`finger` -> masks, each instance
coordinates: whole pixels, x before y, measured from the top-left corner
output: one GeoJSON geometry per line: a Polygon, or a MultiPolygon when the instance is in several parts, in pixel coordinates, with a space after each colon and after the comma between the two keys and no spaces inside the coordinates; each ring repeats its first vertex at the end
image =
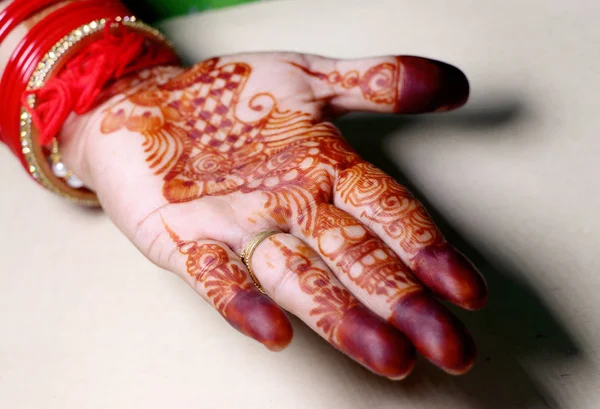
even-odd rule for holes
{"type": "Polygon", "coordinates": [[[216,308],[219,313],[237,330],[263,344],[270,350],[279,351],[283,349],[291,342],[293,331],[291,324],[285,312],[272,300],[257,289],[240,259],[224,244],[213,241],[182,241],[175,232],[165,225],[171,239],[176,246],[176,250],[172,255],[170,262],[174,271],[180,273],[199,295],[216,308]]]}
{"type": "Polygon", "coordinates": [[[332,205],[322,204],[316,208],[314,228],[296,232],[305,242],[318,251],[322,258],[345,287],[353,293],[362,303],[381,316],[387,319],[411,340],[419,352],[435,364],[452,374],[466,373],[473,365],[476,353],[474,342],[463,324],[428,294],[412,275],[395,253],[358,221],[348,214],[332,205]]]}
{"type": "Polygon", "coordinates": [[[251,259],[252,269],[266,292],[280,305],[297,316],[316,332],[345,354],[377,374],[394,379],[401,379],[407,376],[414,366],[415,356],[412,344],[402,333],[360,304],[331,273],[318,254],[296,237],[288,234],[278,234],[260,242],[251,259]]]}
{"type": "Polygon", "coordinates": [[[299,72],[309,78],[313,94],[319,100],[326,101],[335,113],[343,113],[349,111],[365,111],[407,114],[448,111],[459,107],[465,104],[469,95],[469,83],[465,75],[457,67],[435,60],[411,56],[391,56],[376,58],[349,60],[340,60],[308,55],[303,60],[290,62],[299,72]]]}
{"type": "Polygon", "coordinates": [[[421,203],[412,196],[409,191],[383,172],[370,164],[363,162],[343,170],[338,173],[334,190],[334,204],[359,220],[376,234],[391,248],[396,252],[422,283],[434,292],[449,301],[466,309],[472,310],[482,308],[487,300],[487,286],[483,277],[468,259],[447,243],[421,203]]]}

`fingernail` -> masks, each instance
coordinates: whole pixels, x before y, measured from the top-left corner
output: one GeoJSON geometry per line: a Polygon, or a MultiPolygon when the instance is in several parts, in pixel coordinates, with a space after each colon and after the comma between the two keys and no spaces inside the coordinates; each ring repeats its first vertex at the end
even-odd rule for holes
{"type": "Polygon", "coordinates": [[[226,308],[225,315],[226,320],[235,328],[242,333],[254,339],[263,344],[269,349],[273,351],[280,351],[286,348],[291,341],[293,336],[293,329],[289,320],[285,312],[271,299],[257,290],[253,289],[249,291],[240,291],[229,303],[226,308]]]}
{"type": "Polygon", "coordinates": [[[472,338],[462,323],[445,308],[427,294],[423,292],[415,292],[404,297],[395,307],[390,321],[412,341],[418,351],[433,363],[451,374],[457,375],[466,373],[473,366],[476,355],[476,347],[472,338]]]}
{"type": "Polygon", "coordinates": [[[402,379],[410,373],[415,363],[415,351],[411,343],[402,333],[362,306],[350,309],[346,312],[337,330],[338,348],[343,352],[375,373],[389,378],[402,379]]]}
{"type": "Polygon", "coordinates": [[[486,304],[488,292],[487,285],[482,275],[466,257],[447,243],[439,245],[430,246],[420,251],[412,261],[412,269],[421,282],[435,293],[447,300],[463,308],[470,310],[480,309],[486,304]]]}
{"type": "Polygon", "coordinates": [[[401,85],[397,111],[401,113],[435,112],[452,110],[465,104],[469,97],[470,89],[468,80],[463,72],[454,66],[438,61],[418,57],[404,56],[398,58],[403,70],[401,74],[404,80],[401,85]]]}

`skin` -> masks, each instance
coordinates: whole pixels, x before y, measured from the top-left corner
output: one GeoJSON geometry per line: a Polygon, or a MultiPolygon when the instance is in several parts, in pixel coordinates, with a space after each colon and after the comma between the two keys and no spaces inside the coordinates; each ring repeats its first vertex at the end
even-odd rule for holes
{"type": "Polygon", "coordinates": [[[292,340],[292,328],[284,309],[297,316],[332,345],[373,372],[392,379],[403,379],[413,368],[417,351],[450,374],[462,374],[470,369],[475,359],[475,345],[467,330],[433,295],[468,309],[482,308],[488,295],[485,282],[474,266],[446,242],[420,203],[401,185],[361,158],[346,143],[329,118],[354,110],[403,113],[447,111],[463,105],[468,97],[468,81],[458,69],[436,61],[413,57],[387,57],[357,60],[338,60],[292,53],[232,55],[208,60],[187,69],[176,67],[158,67],[121,80],[106,90],[95,109],[83,116],[70,116],[60,136],[63,158],[71,170],[96,191],[108,215],[141,252],[155,264],[181,276],[236,329],[275,351],[285,348],[292,340]],[[251,261],[253,270],[267,294],[258,291],[240,257],[247,242],[264,229],[281,231],[258,245],[251,261]]]}
{"type": "Polygon", "coordinates": [[[154,263],[184,276],[232,325],[275,351],[285,347],[293,334],[279,307],[294,313],[337,348],[376,373],[396,380],[407,375],[414,365],[415,349],[443,369],[455,375],[469,370],[475,358],[475,344],[463,325],[431,296],[429,291],[470,310],[484,305],[487,291],[483,279],[466,259],[447,244],[421,204],[401,185],[358,157],[327,118],[354,109],[388,112],[446,111],[462,104],[469,94],[466,79],[457,69],[440,63],[412,57],[392,57],[355,61],[339,61],[297,54],[253,54],[210,59],[187,70],[159,67],[118,83],[104,95],[105,102],[89,118],[83,135],[98,135],[79,140],[88,170],[81,176],[97,190],[104,205],[120,227],[154,263]],[[253,269],[268,296],[258,294],[239,258],[245,244],[259,231],[275,229],[283,233],[260,243],[252,259],[253,269]],[[123,163],[127,171],[115,169],[115,163],[123,163]],[[239,301],[244,297],[256,300],[254,304],[239,301]]]}

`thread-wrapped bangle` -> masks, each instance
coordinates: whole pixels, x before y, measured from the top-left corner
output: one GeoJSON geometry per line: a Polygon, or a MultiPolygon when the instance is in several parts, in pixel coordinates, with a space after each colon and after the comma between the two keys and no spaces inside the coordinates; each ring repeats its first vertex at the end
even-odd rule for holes
{"type": "MultiPolygon", "coordinates": [[[[0,105],[4,109],[0,118],[0,137],[20,160],[25,167],[28,167],[21,152],[19,133],[19,120],[21,108],[21,99],[30,78],[40,61],[58,41],[75,28],[92,21],[104,18],[108,19],[131,14],[118,0],[81,0],[66,4],[52,11],[30,29],[15,49],[6,66],[0,82],[0,105]]],[[[61,4],[56,0],[30,0],[26,1],[15,1],[9,5],[1,16],[2,36],[8,35],[9,31],[27,18],[32,17],[43,10],[47,6],[57,6],[61,4]]]]}
{"type": "Polygon", "coordinates": [[[102,19],[94,21],[77,28],[60,40],[44,57],[38,65],[28,81],[26,89],[29,94],[23,102],[28,105],[22,108],[20,119],[20,141],[24,158],[31,176],[47,189],[76,203],[95,207],[99,203],[94,193],[83,187],[78,178],[65,168],[61,160],[57,139],[53,138],[50,156],[44,152],[44,146],[39,141],[39,129],[35,126],[32,114],[36,108],[36,95],[31,93],[44,87],[52,76],[65,65],[65,61],[69,61],[71,57],[81,51],[81,44],[93,39],[112,26],[116,29],[121,26],[139,33],[153,42],[171,49],[170,45],[165,37],[157,30],[131,17],[118,17],[112,20],[102,19]]]}
{"type": "Polygon", "coordinates": [[[129,16],[129,10],[118,0],[80,0],[63,4],[63,0],[16,0],[0,12],[0,43],[15,27],[46,9],[50,12],[33,26],[15,49],[0,80],[0,105],[4,109],[0,118],[0,138],[20,160],[31,176],[48,189],[79,204],[96,205],[97,199],[94,193],[82,187],[82,182],[67,170],[60,157],[58,136],[65,121],[71,113],[82,115],[93,109],[100,102],[102,90],[124,76],[153,66],[179,64],[179,59],[168,42],[159,32],[129,16]]]}

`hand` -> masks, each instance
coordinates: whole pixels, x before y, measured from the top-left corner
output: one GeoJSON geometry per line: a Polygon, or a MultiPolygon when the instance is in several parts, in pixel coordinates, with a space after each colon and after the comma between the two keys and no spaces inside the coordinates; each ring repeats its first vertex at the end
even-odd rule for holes
{"type": "Polygon", "coordinates": [[[207,60],[187,70],[179,68],[156,68],[115,84],[100,107],[86,117],[72,118],[63,131],[64,152],[74,171],[97,192],[104,207],[116,224],[152,262],[181,276],[234,327],[273,350],[283,349],[292,339],[292,328],[282,308],[297,316],[338,349],[376,373],[397,380],[407,375],[415,364],[415,349],[450,374],[465,373],[475,361],[475,344],[462,323],[433,298],[433,294],[469,310],[483,307],[487,294],[486,283],[474,267],[445,241],[421,204],[403,187],[372,165],[360,159],[326,118],[353,110],[405,113],[444,111],[463,105],[470,91],[465,76],[455,68],[442,63],[414,57],[391,57],[344,61],[306,55],[281,53],[237,55],[207,60]],[[240,257],[245,246],[257,233],[267,230],[281,231],[258,245],[250,264],[267,295],[258,291],[240,257]]]}

